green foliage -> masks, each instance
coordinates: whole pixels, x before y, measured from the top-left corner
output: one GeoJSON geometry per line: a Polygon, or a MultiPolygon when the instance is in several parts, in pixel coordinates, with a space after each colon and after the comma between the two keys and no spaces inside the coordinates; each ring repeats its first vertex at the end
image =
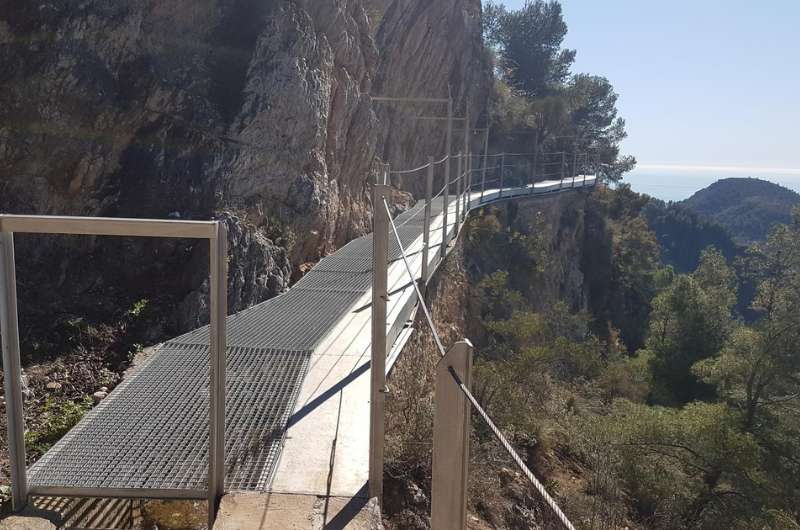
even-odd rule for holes
{"type": "Polygon", "coordinates": [[[603,77],[585,74],[571,75],[570,69],[575,57],[575,51],[561,48],[567,29],[559,1],[528,1],[520,10],[509,10],[500,4],[489,2],[484,7],[484,38],[498,58],[498,78],[491,107],[492,127],[495,144],[502,143],[505,150],[537,151],[547,153],[564,152],[570,160],[577,154],[591,153],[593,160],[577,171],[590,171],[615,182],[635,165],[634,157],[620,156],[619,144],[626,136],[624,120],[619,117],[616,106],[618,97],[609,81],[603,77]]]}
{"type": "Polygon", "coordinates": [[[146,299],[141,299],[134,303],[133,307],[128,311],[128,315],[134,318],[141,316],[143,312],[147,307],[150,302],[146,299]]]}
{"type": "Polygon", "coordinates": [[[529,97],[543,96],[555,90],[566,81],[575,56],[575,51],[561,49],[562,44],[567,32],[560,2],[536,0],[527,3],[519,10],[507,10],[503,6],[489,2],[485,9],[486,22],[484,26],[487,42],[500,50],[511,84],[529,97]]]}
{"type": "Polygon", "coordinates": [[[758,490],[767,479],[759,468],[763,453],[753,437],[739,430],[737,419],[723,404],[693,403],[681,409],[651,407],[622,400],[615,402],[609,417],[595,417],[589,427],[616,455],[614,472],[620,479],[633,500],[638,518],[651,528],[730,528],[737,520],[751,515],[752,506],[742,501],[758,490]]]}
{"type": "Polygon", "coordinates": [[[664,264],[674,266],[678,272],[685,273],[692,271],[699,265],[701,252],[709,246],[717,248],[728,260],[732,260],[741,254],[742,250],[733,240],[725,228],[715,222],[708,220],[679,203],[667,203],[654,199],[646,205],[643,211],[650,227],[656,234],[661,250],[661,256],[664,264]]]}
{"type": "Polygon", "coordinates": [[[593,194],[587,204],[585,223],[584,262],[582,266],[591,311],[595,319],[595,329],[602,337],[610,339],[608,328],[620,329],[622,341],[631,352],[644,345],[650,311],[650,302],[655,293],[655,276],[659,269],[659,249],[655,236],[641,217],[641,211],[648,198],[632,192],[628,186],[621,186],[616,190],[600,189],[593,194]]]}
{"type": "Polygon", "coordinates": [[[78,423],[84,415],[92,406],[92,398],[87,396],[77,401],[61,401],[51,397],[47,398],[43,408],[43,412],[40,425],[34,430],[26,431],[25,436],[25,443],[31,457],[37,458],[42,455],[56,442],[78,423]]]}

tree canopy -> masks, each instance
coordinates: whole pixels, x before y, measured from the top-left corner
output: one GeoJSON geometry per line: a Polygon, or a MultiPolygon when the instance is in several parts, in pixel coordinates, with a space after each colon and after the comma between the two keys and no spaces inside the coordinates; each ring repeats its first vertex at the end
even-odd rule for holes
{"type": "Polygon", "coordinates": [[[484,38],[497,56],[496,67],[497,81],[492,109],[495,140],[503,143],[504,147],[540,150],[546,152],[591,153],[591,163],[586,160],[585,169],[615,181],[635,166],[635,158],[621,155],[619,144],[626,136],[624,120],[618,116],[617,105],[618,96],[607,78],[586,74],[573,74],[571,69],[577,52],[562,47],[567,30],[560,2],[537,0],[528,2],[518,10],[510,10],[501,4],[487,2],[484,8],[484,38]]]}

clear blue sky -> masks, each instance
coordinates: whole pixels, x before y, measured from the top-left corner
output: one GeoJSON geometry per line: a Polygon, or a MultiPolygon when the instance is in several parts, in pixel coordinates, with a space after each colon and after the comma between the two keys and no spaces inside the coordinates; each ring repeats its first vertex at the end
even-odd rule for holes
{"type": "MultiPolygon", "coordinates": [[[[625,151],[636,156],[641,167],[665,165],[795,169],[800,174],[800,0],[674,0],[669,2],[645,0],[561,0],[569,30],[565,45],[578,51],[573,71],[607,76],[620,95],[619,106],[621,116],[626,119],[629,136],[624,145],[625,151]]],[[[507,7],[520,8],[525,0],[504,0],[507,7]]]]}

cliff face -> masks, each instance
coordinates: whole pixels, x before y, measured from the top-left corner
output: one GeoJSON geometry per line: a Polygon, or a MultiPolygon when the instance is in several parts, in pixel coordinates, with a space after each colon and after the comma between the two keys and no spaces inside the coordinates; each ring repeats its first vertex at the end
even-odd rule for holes
{"type": "MultiPolygon", "coordinates": [[[[77,4],[60,0],[32,3],[0,0],[0,212],[197,219],[224,218],[231,234],[230,308],[234,312],[287,289],[293,272],[300,264],[315,260],[370,229],[371,211],[369,196],[381,151],[413,163],[416,154],[428,151],[428,136],[413,145],[413,135],[386,134],[398,124],[392,117],[379,120],[368,94],[374,92],[446,94],[447,84],[468,86],[472,98],[489,80],[478,83],[471,66],[480,38],[478,0],[437,2],[398,0],[380,5],[383,18],[380,57],[362,0],[177,0],[172,2],[91,0],[77,4]],[[441,50],[424,62],[418,56],[420,50],[441,50]],[[381,87],[372,90],[376,75],[381,87]]],[[[185,330],[205,320],[206,245],[180,241],[103,241],[93,238],[19,237],[20,282],[31,287],[22,290],[23,306],[53,304],[82,314],[95,312],[98,318],[139,298],[156,299],[165,312],[161,322],[171,331],[185,330]],[[32,263],[48,263],[48,269],[28,266],[32,263]]]]}
{"type": "MultiPolygon", "coordinates": [[[[388,4],[376,40],[381,53],[373,91],[382,95],[399,97],[446,98],[451,90],[454,100],[454,116],[463,117],[470,108],[470,128],[483,128],[486,121],[486,111],[492,76],[489,60],[482,42],[481,0],[440,0],[434,1],[396,0],[388,4]]],[[[434,154],[438,160],[445,154],[446,122],[416,119],[421,116],[447,116],[447,104],[385,104],[375,108],[382,123],[382,160],[401,170],[427,164],[427,157],[434,154]]],[[[424,180],[418,173],[409,176],[393,178],[393,183],[419,195],[424,194],[424,180]]],[[[453,139],[453,153],[462,152],[464,143],[464,124],[456,121],[453,139]]],[[[482,137],[470,137],[474,152],[482,148],[482,137]]],[[[442,175],[440,170],[436,178],[441,181],[442,175]]]]}

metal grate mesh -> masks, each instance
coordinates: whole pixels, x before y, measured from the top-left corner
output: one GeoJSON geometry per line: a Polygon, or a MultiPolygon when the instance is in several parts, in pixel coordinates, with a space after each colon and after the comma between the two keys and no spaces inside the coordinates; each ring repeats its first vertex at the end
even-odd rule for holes
{"type": "MultiPolygon", "coordinates": [[[[31,486],[73,488],[144,490],[205,490],[207,483],[208,437],[208,382],[209,330],[208,325],[166,343],[31,468],[29,478],[31,486]]],[[[268,487],[311,352],[342,317],[369,291],[371,285],[372,235],[356,239],[322,261],[285,294],[227,318],[226,463],[226,488],[230,490],[262,490],[268,487]]],[[[424,205],[418,205],[397,217],[401,239],[405,248],[421,237],[424,205]]],[[[402,257],[394,239],[388,250],[393,261],[402,257]]],[[[442,212],[444,204],[440,197],[431,205],[434,217],[442,212]]]]}
{"type": "MultiPolygon", "coordinates": [[[[137,489],[205,490],[207,482],[208,435],[208,346],[167,343],[132,376],[125,381],[31,468],[29,478],[31,486],[137,489]]],[[[311,353],[234,347],[227,349],[226,423],[226,482],[228,489],[263,489],[267,484],[284,435],[284,429],[294,404],[311,353]]]]}

